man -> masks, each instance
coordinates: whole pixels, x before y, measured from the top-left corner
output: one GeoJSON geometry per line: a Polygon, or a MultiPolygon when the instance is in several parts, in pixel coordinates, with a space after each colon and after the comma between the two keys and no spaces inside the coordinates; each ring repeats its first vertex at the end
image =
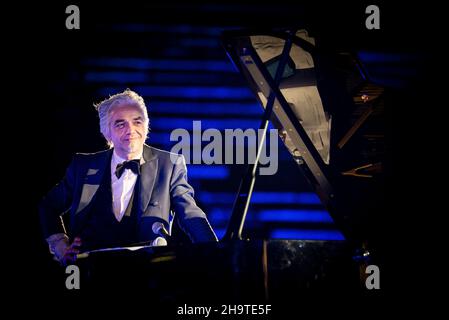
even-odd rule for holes
{"type": "Polygon", "coordinates": [[[53,188],[42,201],[39,209],[43,232],[51,251],[62,264],[73,262],[79,252],[93,249],[134,244],[153,241],[165,233],[170,234],[175,212],[180,226],[193,242],[218,241],[203,211],[197,206],[193,197],[193,188],[188,184],[186,164],[183,156],[156,149],[145,144],[148,131],[149,119],[143,97],[128,89],[123,92],[116,94],[96,105],[99,115],[101,131],[111,149],[92,154],[76,154],[68,168],[62,181],[53,188]],[[61,215],[68,211],[70,213],[69,228],[65,228],[61,215]]]}

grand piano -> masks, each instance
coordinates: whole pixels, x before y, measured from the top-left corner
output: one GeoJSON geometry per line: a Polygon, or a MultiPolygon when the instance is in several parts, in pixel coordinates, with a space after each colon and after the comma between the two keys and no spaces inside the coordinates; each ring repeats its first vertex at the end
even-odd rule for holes
{"type": "Polygon", "coordinates": [[[378,263],[380,245],[378,217],[383,214],[383,202],[385,155],[383,88],[371,82],[362,64],[351,53],[322,51],[305,30],[224,31],[222,41],[227,54],[246,80],[261,106],[261,129],[267,132],[269,122],[278,130],[279,136],[306,179],[314,190],[344,236],[345,240],[272,239],[245,239],[242,234],[258,170],[258,161],[249,166],[240,186],[225,235],[220,242],[189,245],[157,247],[144,246],[135,250],[123,249],[93,252],[78,261],[83,271],[83,282],[93,290],[137,287],[146,291],[157,301],[168,302],[263,302],[284,301],[305,293],[351,292],[356,294],[365,292],[366,265],[378,263]],[[118,278],[116,268],[122,270],[118,278]]]}

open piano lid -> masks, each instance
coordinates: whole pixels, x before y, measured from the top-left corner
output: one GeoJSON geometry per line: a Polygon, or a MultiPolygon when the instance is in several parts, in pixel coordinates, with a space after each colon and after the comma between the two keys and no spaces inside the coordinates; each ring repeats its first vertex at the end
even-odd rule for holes
{"type": "Polygon", "coordinates": [[[383,88],[370,82],[361,64],[354,55],[347,53],[322,52],[315,45],[315,40],[304,30],[292,32],[288,31],[278,31],[258,32],[242,30],[223,32],[222,40],[227,53],[235,65],[244,76],[262,107],[266,109],[270,94],[274,95],[272,114],[270,119],[284,144],[331,215],[338,227],[347,239],[363,245],[375,241],[379,233],[376,216],[383,214],[383,170],[385,163],[383,88]],[[278,65],[285,65],[279,84],[276,84],[275,77],[278,65]],[[289,56],[282,58],[284,47],[290,41],[291,48],[286,50],[289,56]]]}

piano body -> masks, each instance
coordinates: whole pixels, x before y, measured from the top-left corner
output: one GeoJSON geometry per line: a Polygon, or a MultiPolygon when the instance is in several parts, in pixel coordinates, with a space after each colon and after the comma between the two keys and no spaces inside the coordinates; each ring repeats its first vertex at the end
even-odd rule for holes
{"type": "Polygon", "coordinates": [[[382,88],[370,82],[362,66],[353,55],[345,53],[321,52],[306,31],[230,31],[223,34],[222,39],[225,50],[248,83],[263,108],[261,129],[267,130],[269,121],[273,124],[284,144],[344,235],[346,239],[328,241],[285,239],[246,240],[241,235],[257,173],[257,162],[249,167],[247,175],[243,178],[226,234],[221,242],[190,245],[144,248],[135,251],[121,250],[94,253],[79,261],[83,270],[88,270],[85,280],[91,288],[98,289],[137,286],[148,291],[158,300],[172,302],[204,301],[219,302],[231,301],[260,302],[294,299],[295,294],[314,292],[366,292],[364,280],[366,264],[376,263],[376,226],[371,219],[382,212],[383,169],[385,152],[384,140],[382,88]],[[118,279],[115,270],[125,270],[118,279]]]}
{"type": "MultiPolygon", "coordinates": [[[[385,121],[383,105],[383,88],[370,82],[365,70],[355,56],[347,53],[322,52],[315,47],[314,41],[304,29],[296,32],[284,31],[258,32],[228,32],[222,37],[225,47],[234,64],[244,76],[265,111],[261,128],[266,130],[268,120],[273,124],[285,146],[345,237],[352,242],[366,245],[370,241],[376,237],[372,218],[380,214],[383,203],[383,168],[385,164],[385,121]]],[[[243,209],[247,203],[247,198],[236,202],[227,237],[240,237],[242,225],[246,214],[243,209]]],[[[248,194],[248,187],[242,184],[242,194],[248,194]]]]}

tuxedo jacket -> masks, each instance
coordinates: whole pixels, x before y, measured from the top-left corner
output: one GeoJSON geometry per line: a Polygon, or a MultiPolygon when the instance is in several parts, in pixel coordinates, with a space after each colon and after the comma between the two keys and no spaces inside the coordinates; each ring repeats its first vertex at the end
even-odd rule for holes
{"type": "MultiPolygon", "coordinates": [[[[187,171],[184,157],[179,155],[144,145],[143,154],[144,163],[141,164],[140,188],[139,201],[138,220],[138,237],[140,241],[147,241],[155,239],[157,235],[153,233],[152,227],[155,222],[162,222],[171,235],[172,224],[176,216],[180,227],[190,238],[194,242],[218,241],[209,223],[205,214],[196,204],[194,198],[194,191],[187,181],[187,171]]],[[[57,233],[67,233],[70,237],[79,234],[86,222],[89,214],[95,214],[89,211],[90,206],[103,179],[103,174],[111,174],[109,170],[113,149],[90,154],[76,154],[68,168],[65,176],[42,200],[39,207],[40,218],[43,232],[45,238],[57,233]],[[62,217],[66,213],[70,214],[68,230],[66,230],[62,217]]]]}

